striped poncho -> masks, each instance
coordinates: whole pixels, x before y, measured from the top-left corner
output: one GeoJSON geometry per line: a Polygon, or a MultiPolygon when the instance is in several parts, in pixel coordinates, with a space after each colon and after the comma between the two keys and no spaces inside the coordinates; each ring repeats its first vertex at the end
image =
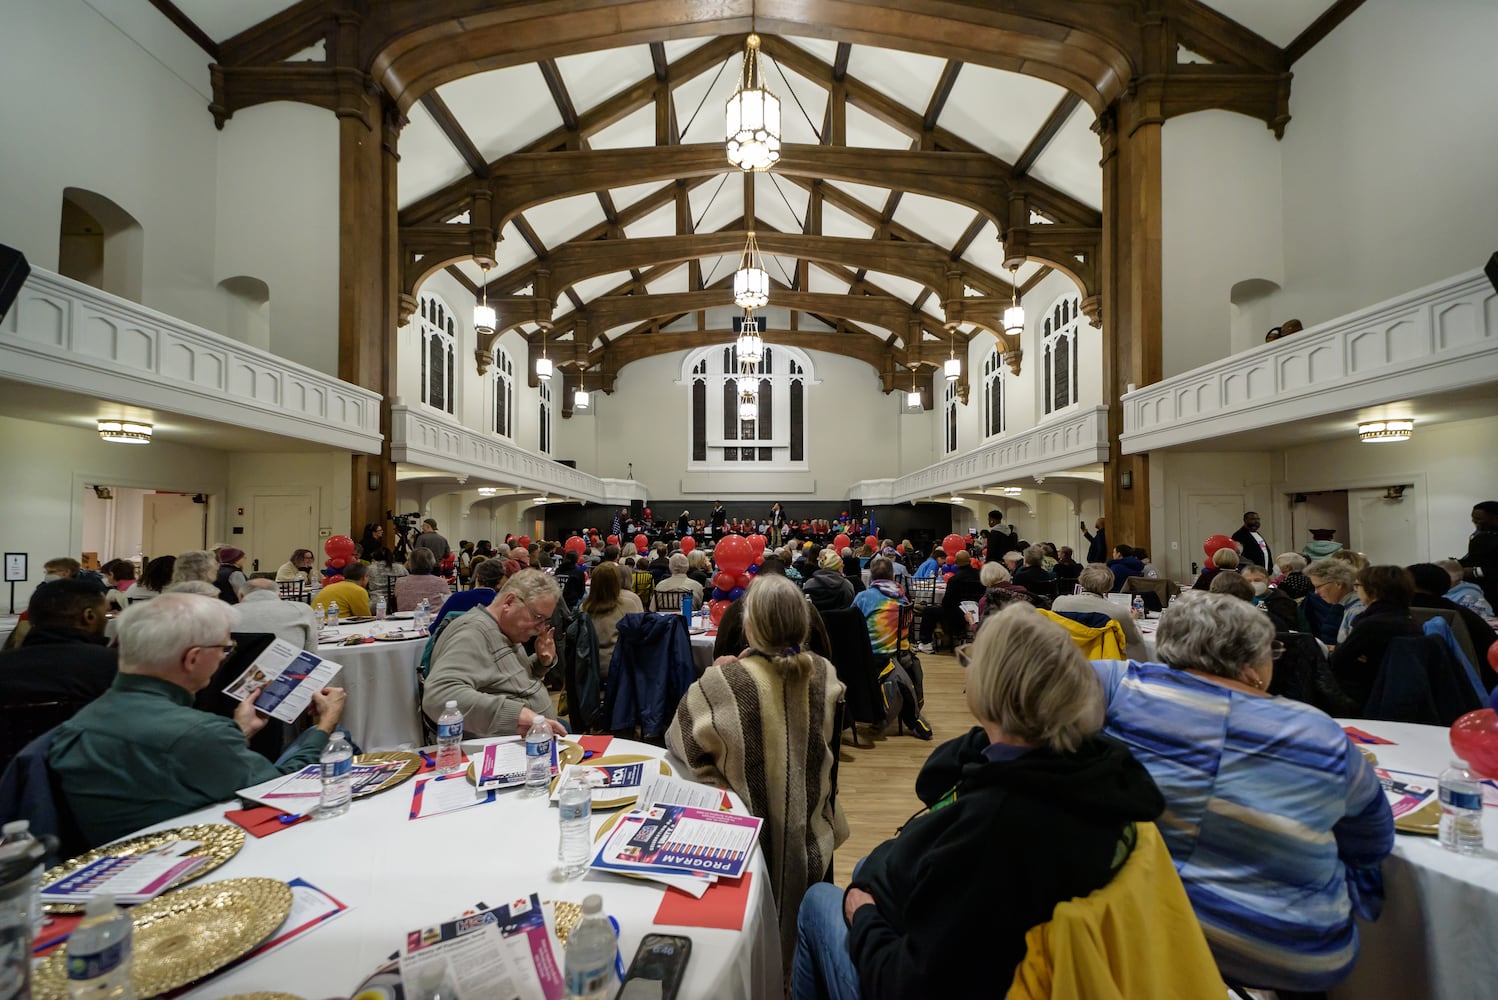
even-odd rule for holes
{"type": "Polygon", "coordinates": [[[667,745],[701,780],[724,783],[742,798],[751,813],[765,821],[759,838],[779,915],[782,956],[788,964],[796,943],[796,918],[805,890],[824,876],[835,846],[848,837],[847,823],[830,801],[832,764],[836,750],[835,709],[844,692],[831,663],[819,656],[806,676],[784,677],[762,656],[750,656],[732,663],[711,667],[685,692],[666,736],[667,745]]]}

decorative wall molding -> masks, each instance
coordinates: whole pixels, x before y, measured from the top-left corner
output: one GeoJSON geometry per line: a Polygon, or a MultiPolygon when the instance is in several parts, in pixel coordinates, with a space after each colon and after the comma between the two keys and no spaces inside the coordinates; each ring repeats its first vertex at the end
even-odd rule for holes
{"type": "Polygon", "coordinates": [[[97,397],[124,404],[264,431],[325,446],[379,454],[381,395],[39,267],[33,270],[0,330],[0,371],[6,379],[97,397]]]}
{"type": "Polygon", "coordinates": [[[1107,407],[1099,406],[1072,412],[1032,428],[1001,436],[970,452],[953,457],[898,478],[867,480],[851,484],[847,494],[867,504],[895,504],[963,491],[979,490],[996,483],[1059,474],[1078,467],[1108,460],[1107,407]]]}
{"type": "Polygon", "coordinates": [[[1124,432],[1121,439],[1124,454],[1138,453],[1409,398],[1468,388],[1498,380],[1498,295],[1481,271],[1471,271],[1123,395],[1124,432]]]}
{"type": "Polygon", "coordinates": [[[391,459],[397,463],[408,463],[471,478],[470,489],[483,482],[532,488],[542,493],[568,499],[623,505],[649,499],[646,485],[634,480],[604,479],[584,473],[488,433],[468,428],[430,409],[398,403],[392,406],[391,459]]]}

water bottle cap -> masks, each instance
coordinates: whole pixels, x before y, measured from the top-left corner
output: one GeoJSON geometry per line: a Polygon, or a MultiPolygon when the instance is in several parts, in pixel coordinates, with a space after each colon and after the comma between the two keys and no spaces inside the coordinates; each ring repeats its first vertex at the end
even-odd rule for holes
{"type": "Polygon", "coordinates": [[[445,702],[444,708],[452,709],[457,707],[457,702],[454,700],[449,700],[445,702]]]}
{"type": "Polygon", "coordinates": [[[94,917],[109,914],[115,909],[115,898],[113,894],[105,893],[93,897],[86,902],[85,909],[85,917],[94,917]]]}
{"type": "Polygon", "coordinates": [[[1453,757],[1450,762],[1451,766],[1465,770],[1470,770],[1470,765],[1464,760],[1457,757],[1453,757]]]}
{"type": "Polygon", "coordinates": [[[0,835],[7,837],[16,834],[25,833],[29,833],[29,821],[24,819],[20,819],[5,823],[0,829],[0,835]]]}
{"type": "Polygon", "coordinates": [[[600,895],[596,894],[591,894],[584,899],[582,906],[583,912],[585,916],[602,913],[602,899],[600,895]]]}

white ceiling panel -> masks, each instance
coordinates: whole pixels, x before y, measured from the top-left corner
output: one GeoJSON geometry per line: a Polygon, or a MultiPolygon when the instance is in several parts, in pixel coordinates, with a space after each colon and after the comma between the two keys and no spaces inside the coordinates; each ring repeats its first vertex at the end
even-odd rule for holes
{"type": "Polygon", "coordinates": [[[766,60],[761,63],[763,76],[769,89],[781,101],[782,139],[784,143],[816,144],[820,142],[819,132],[822,127],[828,101],[828,90],[789,68],[766,60]]]}
{"type": "Polygon", "coordinates": [[[879,337],[887,342],[893,337],[893,332],[886,328],[871,324],[858,324],[860,328],[879,337]]]}
{"type": "Polygon", "coordinates": [[[898,298],[909,304],[924,291],[924,286],[910,279],[881,272],[869,270],[866,275],[867,280],[879,290],[898,298]]]}
{"type": "Polygon", "coordinates": [[[588,138],[588,145],[594,149],[623,149],[654,146],[655,140],[655,108],[647,106],[634,112],[588,138]]]}
{"type": "Polygon", "coordinates": [[[635,45],[619,48],[602,50],[558,58],[556,62],[574,108],[580,115],[644,78],[653,76],[654,70],[648,46],[635,45]]]}
{"type": "Polygon", "coordinates": [[[482,270],[476,263],[470,260],[456,262],[456,268],[477,285],[482,284],[483,274],[482,270]]]}
{"type": "Polygon", "coordinates": [[[774,280],[789,285],[793,282],[795,275],[795,268],[796,262],[794,258],[778,255],[766,255],[764,259],[765,268],[774,280]]]}
{"type": "Polygon", "coordinates": [[[850,286],[846,281],[813,263],[810,269],[809,278],[809,290],[814,293],[835,294],[846,294],[850,286]]]}
{"type": "Polygon", "coordinates": [[[674,204],[666,204],[648,214],[638,221],[627,226],[625,230],[627,238],[635,239],[676,235],[674,204]]]}
{"type": "Polygon", "coordinates": [[[739,255],[720,255],[713,257],[700,258],[699,265],[702,279],[705,285],[710,285],[736,269],[740,261],[739,255]]]}
{"type": "Polygon", "coordinates": [[[622,284],[632,281],[632,276],[627,270],[588,278],[578,282],[572,288],[585,303],[607,294],[622,284]]]}
{"type": "Polygon", "coordinates": [[[1016,274],[1016,279],[1019,285],[1022,285],[1031,278],[1044,266],[1042,263],[1032,260],[1027,260],[1027,262],[1018,268],[1016,274]]]}
{"type": "Polygon", "coordinates": [[[1061,87],[1037,78],[972,64],[964,64],[937,124],[1010,164],[1017,160],[1066,91],[1061,87]]]}
{"type": "Polygon", "coordinates": [[[946,61],[936,57],[889,49],[879,49],[862,45],[854,45],[851,49],[848,74],[918,113],[924,113],[938,84],[946,61]]]}
{"type": "Polygon", "coordinates": [[[837,207],[824,203],[822,210],[822,234],[828,236],[858,239],[866,239],[873,235],[873,227],[856,219],[837,207]]]}
{"type": "Polygon", "coordinates": [[[718,181],[711,181],[692,191],[690,196],[695,232],[709,233],[717,231],[732,223],[743,221],[744,214],[743,183],[736,170],[720,185],[718,181]]]}
{"type": "Polygon", "coordinates": [[[668,40],[663,43],[668,62],[673,62],[710,41],[712,37],[698,37],[693,38],[674,40],[668,40]]]}
{"type": "Polygon", "coordinates": [[[890,193],[889,189],[869,186],[857,183],[840,180],[832,183],[835,188],[849,195],[878,212],[882,212],[888,199],[890,193]]]}
{"type": "MultiPolygon", "coordinates": [[[[800,36],[783,36],[786,40],[830,65],[834,63],[836,57],[837,43],[829,40],[812,38],[800,36]]],[[[856,45],[851,51],[857,53],[856,45]]]]}
{"type": "Polygon", "coordinates": [[[805,190],[787,182],[772,178],[771,173],[760,173],[755,178],[755,212],[761,223],[783,233],[798,233],[802,231],[802,224],[809,195],[805,190]]]}
{"type": "Polygon", "coordinates": [[[564,294],[560,295],[556,306],[553,312],[553,321],[574,311],[574,306],[570,298],[564,294]]]}
{"type": "Polygon", "coordinates": [[[922,310],[927,314],[936,318],[941,321],[945,322],[945,312],[937,295],[933,294],[928,296],[922,306],[922,310]]]}
{"type": "Polygon", "coordinates": [[[948,249],[952,248],[974,219],[974,210],[962,204],[917,194],[906,193],[902,197],[894,216],[894,221],[913,230],[928,240],[948,249]]]}
{"type": "Polygon", "coordinates": [[[498,277],[535,260],[534,255],[512,222],[503,229],[501,241],[496,246],[496,267],[491,273],[493,277],[498,277]]]}
{"type": "Polygon", "coordinates": [[[554,248],[576,236],[584,230],[605,220],[601,207],[595,195],[590,193],[561,199],[534,206],[525,211],[524,216],[547,249],[554,248]]]}
{"type": "Polygon", "coordinates": [[[625,325],[617,326],[606,331],[602,335],[612,341],[625,334],[635,327],[631,323],[625,325]]]}
{"type": "Polygon", "coordinates": [[[806,313],[801,313],[798,326],[800,331],[809,332],[831,332],[836,329],[833,325],[826,323],[811,315],[806,313]]]}
{"type": "Polygon", "coordinates": [[[1205,0],[1206,5],[1215,9],[1278,46],[1285,47],[1331,5],[1331,0],[1205,0]]]}
{"type": "Polygon", "coordinates": [[[649,283],[647,287],[649,292],[653,294],[661,294],[684,293],[689,290],[688,279],[688,269],[685,264],[672,269],[649,283]]]}
{"type": "Polygon", "coordinates": [[[912,148],[913,141],[911,137],[856,107],[850,105],[846,111],[846,123],[847,145],[851,147],[908,150],[912,148]]]}
{"type": "MultiPolygon", "coordinates": [[[[439,87],[438,93],[483,156],[491,162],[516,151],[562,125],[561,117],[542,76],[535,64],[525,64],[468,76],[439,87]]],[[[403,162],[406,150],[405,133],[400,146],[403,162]]]]}
{"type": "Polygon", "coordinates": [[[667,182],[656,181],[648,183],[610,189],[610,194],[617,209],[622,210],[629,207],[638,201],[665,186],[667,182]]]}
{"type": "Polygon", "coordinates": [[[1004,252],[993,223],[988,222],[969,246],[961,258],[964,263],[970,264],[999,277],[1007,277],[1008,273],[1003,264],[1004,252]]]}
{"type": "Polygon", "coordinates": [[[228,39],[293,5],[285,0],[178,0],[177,6],[210,37],[217,41],[228,39]]]}
{"type": "Polygon", "coordinates": [[[471,175],[465,163],[423,107],[418,104],[412,106],[408,114],[408,122],[401,134],[401,160],[398,172],[398,203],[403,207],[447,185],[471,175]]]}
{"type": "Polygon", "coordinates": [[[682,143],[723,142],[724,138],[726,104],[737,85],[741,54],[735,53],[728,57],[720,74],[716,66],[674,87],[673,97],[682,143]]]}
{"type": "Polygon", "coordinates": [[[1030,174],[1096,209],[1101,209],[1102,178],[1099,163],[1101,152],[1098,137],[1090,130],[1095,114],[1083,103],[1075,110],[1032,167],[1030,174]]]}

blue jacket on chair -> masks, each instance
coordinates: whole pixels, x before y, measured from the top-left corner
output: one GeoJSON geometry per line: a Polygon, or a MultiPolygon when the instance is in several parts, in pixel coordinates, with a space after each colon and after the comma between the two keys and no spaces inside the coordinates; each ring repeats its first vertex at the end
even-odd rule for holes
{"type": "Polygon", "coordinates": [[[645,737],[661,737],[673,720],[678,702],[696,678],[689,633],[684,619],[676,614],[631,613],[621,618],[617,627],[617,640],[608,672],[605,699],[605,715],[612,731],[625,730],[638,725],[645,737]]]}

